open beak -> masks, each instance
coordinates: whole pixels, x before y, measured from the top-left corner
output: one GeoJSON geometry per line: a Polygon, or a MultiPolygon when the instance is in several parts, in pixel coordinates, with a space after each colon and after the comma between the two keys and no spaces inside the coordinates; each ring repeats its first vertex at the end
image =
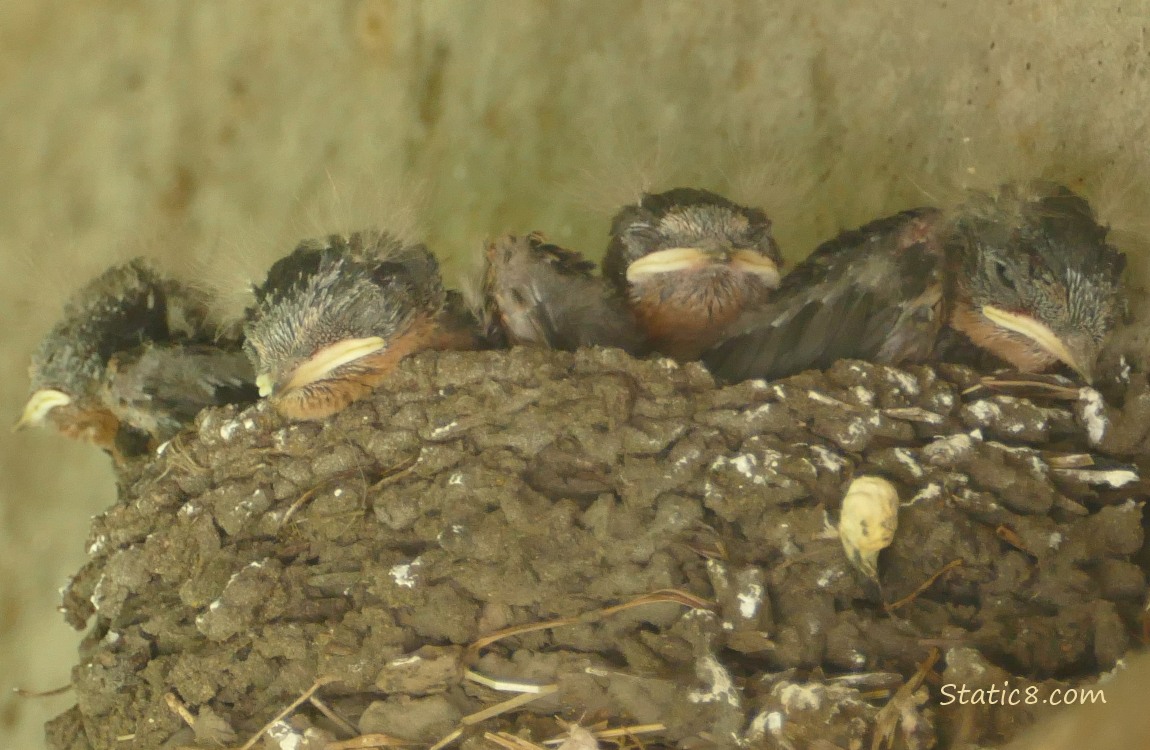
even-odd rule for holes
{"type": "Polygon", "coordinates": [[[637,260],[628,267],[626,275],[628,282],[635,283],[657,274],[694,270],[708,265],[722,263],[731,265],[741,271],[761,276],[766,284],[772,287],[777,286],[779,279],[778,267],[770,258],[747,250],[725,251],[709,251],[698,248],[670,248],[651,253],[637,260]]]}
{"type": "Polygon", "coordinates": [[[262,373],[257,376],[256,382],[260,395],[264,397],[297,389],[323,379],[341,366],[383,349],[387,342],[381,337],[368,337],[364,338],[342,340],[317,352],[293,371],[286,383],[279,383],[271,373],[262,373]]]}
{"type": "Polygon", "coordinates": [[[20,418],[13,427],[13,432],[30,427],[42,425],[49,412],[58,407],[65,406],[72,403],[72,398],[63,392],[55,389],[42,389],[34,392],[27,401],[20,418]]]}
{"type": "Polygon", "coordinates": [[[1064,339],[1059,337],[1045,325],[1029,316],[1009,312],[993,306],[986,305],[981,308],[983,316],[1001,327],[1024,336],[1077,372],[1088,384],[1092,383],[1094,367],[1098,356],[1098,346],[1086,336],[1074,336],[1064,339]]]}

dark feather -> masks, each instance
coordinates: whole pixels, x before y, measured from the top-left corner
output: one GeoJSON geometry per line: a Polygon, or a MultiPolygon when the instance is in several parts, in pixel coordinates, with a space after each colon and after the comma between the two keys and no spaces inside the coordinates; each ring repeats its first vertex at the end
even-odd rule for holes
{"type": "Polygon", "coordinates": [[[155,342],[212,342],[218,334],[214,321],[209,319],[208,300],[204,294],[177,280],[161,277],[142,257],[110,268],[75,292],[65,306],[64,316],[44,338],[33,356],[30,371],[33,389],[56,388],[79,400],[94,397],[109,361],[115,354],[155,342]]]}
{"type": "Polygon", "coordinates": [[[704,356],[704,362],[718,376],[732,382],[752,378],[774,379],[812,368],[824,368],[841,358],[858,358],[895,364],[927,357],[939,328],[943,257],[935,234],[941,217],[934,209],[916,209],[872,222],[857,230],[845,232],[821,246],[787,275],[767,303],[745,313],[727,332],[725,340],[704,356]]]}
{"type": "Polygon", "coordinates": [[[175,345],[150,345],[117,354],[111,361],[102,394],[105,405],[122,423],[148,434],[157,442],[163,442],[191,424],[198,413],[209,406],[254,403],[258,397],[251,364],[242,351],[229,351],[203,344],[175,345]]]}
{"type": "Polygon", "coordinates": [[[548,243],[537,233],[522,237],[506,236],[488,246],[486,259],[485,292],[490,329],[495,328],[495,338],[510,344],[520,343],[540,345],[555,349],[570,350],[593,345],[616,347],[635,353],[642,351],[642,339],[631,313],[622,300],[603,280],[592,275],[595,265],[576,252],[548,243]]]}
{"type": "Polygon", "coordinates": [[[657,217],[661,216],[667,212],[689,206],[716,206],[726,208],[734,212],[747,212],[747,209],[712,191],[696,188],[675,188],[656,194],[647,193],[643,195],[640,204],[641,208],[651,212],[657,217]]]}

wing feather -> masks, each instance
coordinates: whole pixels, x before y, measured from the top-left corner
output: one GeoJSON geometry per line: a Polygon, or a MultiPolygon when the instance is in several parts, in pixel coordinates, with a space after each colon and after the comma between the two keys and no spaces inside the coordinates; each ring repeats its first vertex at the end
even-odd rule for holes
{"type": "Polygon", "coordinates": [[[793,270],[765,304],[743,314],[728,331],[724,340],[704,356],[704,362],[718,376],[731,382],[752,378],[774,379],[812,368],[822,369],[843,358],[865,359],[893,364],[927,357],[940,326],[938,304],[941,297],[942,252],[934,231],[940,223],[939,213],[931,209],[917,209],[875,221],[823,244],[793,270]]]}

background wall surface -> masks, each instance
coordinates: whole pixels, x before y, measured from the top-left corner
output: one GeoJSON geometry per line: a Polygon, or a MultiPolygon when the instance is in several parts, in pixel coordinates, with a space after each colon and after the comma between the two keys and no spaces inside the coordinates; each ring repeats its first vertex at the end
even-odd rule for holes
{"type": "MultiPolygon", "coordinates": [[[[821,239],[894,209],[953,200],[962,189],[1016,176],[1047,176],[1070,182],[1096,201],[1123,248],[1140,255],[1150,189],[1145,113],[1150,96],[1149,2],[1046,0],[858,3],[832,0],[718,3],[627,0],[377,0],[160,3],[106,0],[62,4],[7,0],[0,7],[0,415],[14,420],[26,396],[28,355],[55,318],[68,291],[116,260],[143,253],[220,291],[223,308],[238,311],[243,285],[303,236],[382,223],[428,240],[455,280],[473,271],[481,239],[496,232],[545,230],[553,239],[598,257],[613,210],[645,189],[697,184],[767,208],[787,256],[799,259],[821,239]]],[[[30,699],[14,696],[8,688],[46,689],[66,684],[78,639],[56,614],[57,589],[82,562],[88,519],[114,500],[114,484],[105,456],[53,435],[1,432],[0,454],[0,746],[38,748],[42,721],[71,704],[71,697],[30,699]]]]}

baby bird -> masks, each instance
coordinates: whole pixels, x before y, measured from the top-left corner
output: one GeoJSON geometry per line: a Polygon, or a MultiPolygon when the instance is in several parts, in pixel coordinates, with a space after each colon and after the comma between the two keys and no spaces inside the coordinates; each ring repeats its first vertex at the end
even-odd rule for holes
{"type": "Polygon", "coordinates": [[[30,363],[31,394],[16,427],[51,426],[66,436],[88,442],[108,451],[119,461],[164,442],[188,425],[199,411],[206,406],[255,400],[251,369],[238,360],[239,343],[217,342],[204,296],[175,280],[162,278],[141,258],[110,268],[75,293],[66,305],[64,317],[42,340],[30,363]]]}
{"type": "Polygon", "coordinates": [[[525,344],[570,351],[586,346],[618,347],[632,354],[641,354],[644,348],[642,335],[630,310],[618,294],[592,273],[596,266],[576,252],[548,243],[540,232],[523,236],[505,236],[487,244],[483,290],[486,336],[492,343],[502,346],[525,344]]]}
{"type": "Polygon", "coordinates": [[[781,255],[771,233],[771,222],[761,210],[743,207],[707,190],[680,188],[657,194],[644,194],[639,204],[624,207],[613,219],[610,243],[603,261],[603,273],[630,306],[650,346],[659,353],[681,360],[696,359],[718,341],[719,335],[747,308],[762,303],[779,283],[781,255]]]}
{"type": "Polygon", "coordinates": [[[916,209],[874,222],[824,243],[786,277],[769,302],[745,313],[727,332],[724,341],[703,357],[709,368],[723,379],[778,378],[810,368],[824,368],[841,358],[857,358],[892,364],[947,359],[965,342],[1024,372],[1039,372],[1061,362],[1090,382],[1098,355],[1123,306],[1121,277],[1126,258],[1106,242],[1107,229],[1098,224],[1087,202],[1066,187],[1044,181],[1022,185],[1006,184],[992,194],[975,194],[952,215],[930,208],[916,209]]]}
{"type": "Polygon", "coordinates": [[[987,351],[1023,372],[1041,372],[1060,362],[1079,374],[1088,383],[1092,382],[1101,349],[1124,309],[1122,278],[1126,257],[1107,242],[1108,229],[1098,223],[1087,201],[1061,185],[1038,183],[1026,187],[1004,186],[996,196],[976,195],[958,213],[947,234],[947,255],[953,259],[953,302],[949,317],[950,326],[987,351]]]}
{"type": "Polygon", "coordinates": [[[255,368],[259,390],[281,414],[291,419],[316,420],[332,415],[371,392],[409,354],[428,349],[470,349],[478,344],[471,322],[459,308],[458,300],[443,289],[436,260],[423,245],[407,245],[391,235],[372,230],[302,242],[292,253],[273,264],[263,283],[253,289],[256,301],[245,314],[245,348],[255,368]]]}

